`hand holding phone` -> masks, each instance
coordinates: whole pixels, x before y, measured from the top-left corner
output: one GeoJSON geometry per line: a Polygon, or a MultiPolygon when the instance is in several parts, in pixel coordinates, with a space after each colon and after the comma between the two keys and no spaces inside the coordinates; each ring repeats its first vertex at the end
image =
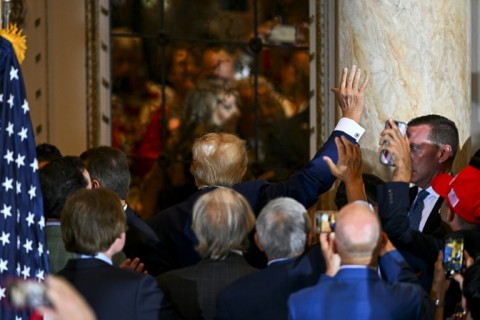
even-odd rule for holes
{"type": "Polygon", "coordinates": [[[317,211],[315,214],[315,229],[317,234],[333,232],[335,227],[335,214],[333,213],[329,213],[325,211],[317,211]]]}
{"type": "Polygon", "coordinates": [[[45,284],[32,280],[25,280],[22,278],[13,278],[8,280],[7,281],[7,298],[11,306],[16,309],[34,309],[43,306],[49,306],[50,304],[46,294],[46,288],[45,284]]]}
{"type": "Polygon", "coordinates": [[[464,241],[462,235],[451,235],[446,238],[445,242],[444,253],[444,264],[445,274],[447,278],[452,278],[454,274],[458,274],[462,272],[464,241]]]}
{"type": "MultiPolygon", "coordinates": [[[[393,158],[389,152],[387,151],[381,151],[380,154],[380,159],[379,159],[381,164],[389,166],[395,166],[393,158]]],[[[404,122],[398,121],[394,121],[398,128],[404,137],[406,134],[407,124],[404,122]]],[[[385,129],[391,128],[389,121],[387,120],[385,123],[385,129]]],[[[385,141],[384,144],[388,144],[388,141],[385,141]]]]}

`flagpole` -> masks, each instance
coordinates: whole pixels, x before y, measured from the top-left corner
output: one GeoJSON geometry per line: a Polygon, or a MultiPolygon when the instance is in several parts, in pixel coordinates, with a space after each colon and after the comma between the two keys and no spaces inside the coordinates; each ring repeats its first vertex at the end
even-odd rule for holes
{"type": "Polygon", "coordinates": [[[2,29],[6,29],[8,26],[10,22],[11,2],[11,0],[2,0],[1,11],[2,25],[2,29]]]}

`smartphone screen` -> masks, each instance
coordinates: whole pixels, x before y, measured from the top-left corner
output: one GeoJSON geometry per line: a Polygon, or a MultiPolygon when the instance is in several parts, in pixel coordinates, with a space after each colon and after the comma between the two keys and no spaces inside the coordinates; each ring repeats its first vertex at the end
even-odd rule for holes
{"type": "MultiPolygon", "coordinates": [[[[388,151],[383,151],[381,152],[380,153],[380,162],[385,165],[390,166],[395,166],[392,156],[390,155],[388,151]]],[[[406,134],[407,124],[404,122],[398,121],[394,121],[399,129],[403,135],[404,137],[406,134]]],[[[387,120],[385,123],[385,128],[390,128],[390,124],[387,120]]]]}
{"type": "Polygon", "coordinates": [[[25,280],[21,278],[14,278],[7,281],[7,298],[9,303],[13,308],[20,309],[32,309],[36,308],[40,306],[46,306],[50,305],[50,304],[46,295],[46,288],[44,284],[33,280],[25,280]]]}
{"type": "Polygon", "coordinates": [[[335,214],[322,211],[319,211],[315,213],[315,230],[317,234],[322,233],[326,233],[333,232],[335,227],[335,214]]]}
{"type": "Polygon", "coordinates": [[[447,237],[445,241],[444,256],[444,266],[446,277],[449,278],[453,277],[453,275],[457,273],[461,273],[463,261],[463,252],[464,244],[463,237],[459,235],[452,235],[447,237]]]}

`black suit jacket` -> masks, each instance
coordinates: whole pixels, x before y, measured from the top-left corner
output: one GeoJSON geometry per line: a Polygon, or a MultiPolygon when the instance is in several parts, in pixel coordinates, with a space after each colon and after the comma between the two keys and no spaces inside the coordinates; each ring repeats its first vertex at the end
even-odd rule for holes
{"type": "Polygon", "coordinates": [[[86,300],[93,309],[96,315],[99,320],[103,319],[108,320],[113,319],[117,320],[122,319],[128,320],[135,319],[175,319],[172,307],[166,301],[163,292],[159,289],[155,280],[153,277],[114,267],[103,261],[95,258],[88,259],[73,259],[69,260],[66,266],[58,274],[66,278],[80,293],[86,300]]]}
{"type": "Polygon", "coordinates": [[[198,264],[181,269],[171,271],[163,274],[157,277],[159,285],[173,305],[177,312],[185,319],[213,319],[215,310],[215,304],[218,292],[237,279],[242,277],[256,270],[247,263],[242,256],[235,254],[230,254],[225,260],[219,260],[203,259],[198,264]]]}
{"type": "Polygon", "coordinates": [[[263,319],[267,320],[274,319],[279,320],[288,319],[288,310],[287,305],[288,297],[293,293],[303,288],[317,284],[321,274],[325,272],[325,266],[323,257],[318,244],[309,250],[306,254],[300,257],[274,262],[264,269],[257,271],[237,280],[220,292],[217,299],[216,312],[215,319],[236,319],[240,320],[247,319],[263,319]]]}
{"type": "Polygon", "coordinates": [[[145,266],[145,270],[147,270],[149,274],[155,276],[160,273],[161,269],[162,255],[158,245],[159,240],[157,236],[150,226],[129,207],[127,207],[125,211],[126,215],[128,228],[126,232],[126,242],[123,251],[128,258],[133,259],[138,257],[145,266]]]}

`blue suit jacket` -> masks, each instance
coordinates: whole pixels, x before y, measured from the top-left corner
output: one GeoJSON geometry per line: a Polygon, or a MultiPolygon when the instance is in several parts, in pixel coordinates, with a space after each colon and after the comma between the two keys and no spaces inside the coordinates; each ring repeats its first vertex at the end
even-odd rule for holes
{"type": "Polygon", "coordinates": [[[158,287],[154,278],[150,276],[114,267],[103,261],[95,258],[88,259],[73,259],[69,260],[66,266],[58,274],[66,278],[80,293],[86,300],[93,309],[98,319],[175,319],[176,316],[171,305],[166,301],[163,293],[158,287]]]}
{"type": "Polygon", "coordinates": [[[380,279],[376,270],[364,268],[341,269],[334,277],[322,276],[319,283],[315,286],[300,291],[290,296],[288,304],[290,319],[395,319],[422,319],[433,314],[433,309],[426,293],[416,281],[415,275],[397,251],[393,251],[383,256],[380,262],[383,266],[385,280],[380,279]]]}
{"type": "Polygon", "coordinates": [[[266,320],[275,319],[279,320],[288,318],[288,314],[287,301],[290,294],[309,286],[315,285],[318,281],[321,275],[325,270],[324,260],[318,244],[309,250],[306,254],[300,257],[274,262],[264,269],[258,271],[239,279],[223,290],[218,294],[215,319],[264,319],[266,320]]]}
{"type": "MultiPolygon", "coordinates": [[[[334,131],[310,162],[301,170],[292,175],[285,181],[277,183],[270,183],[264,180],[254,180],[237,184],[232,188],[240,193],[246,198],[255,214],[258,215],[261,210],[270,200],[280,197],[290,197],[298,201],[308,208],[318,200],[318,196],[332,187],[335,179],[322,157],[328,156],[336,163],[338,159],[338,153],[334,138],[344,135],[351,141],[355,143],[355,139],[340,131],[334,131]]],[[[163,260],[159,268],[162,272],[191,265],[196,263],[201,259],[193,247],[198,243],[191,229],[191,215],[194,203],[201,195],[214,189],[213,187],[200,190],[185,201],[160,212],[153,217],[149,223],[160,239],[159,248],[163,255],[163,260]]],[[[245,257],[247,261],[256,267],[265,267],[266,259],[251,241],[251,246],[245,257]]]]}

